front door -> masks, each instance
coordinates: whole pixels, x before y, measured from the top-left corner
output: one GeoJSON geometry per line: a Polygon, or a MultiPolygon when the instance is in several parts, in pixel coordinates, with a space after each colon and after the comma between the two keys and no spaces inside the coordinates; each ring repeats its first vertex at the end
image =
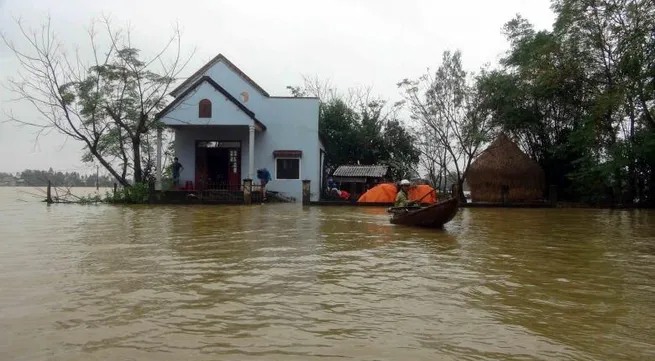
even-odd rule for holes
{"type": "Polygon", "coordinates": [[[241,190],[241,153],[240,149],[241,143],[238,141],[196,141],[196,183],[199,189],[222,189],[241,190]]]}
{"type": "Polygon", "coordinates": [[[228,152],[229,158],[228,167],[229,165],[228,174],[228,184],[236,190],[240,190],[241,180],[241,152],[239,148],[229,148],[228,152]]]}

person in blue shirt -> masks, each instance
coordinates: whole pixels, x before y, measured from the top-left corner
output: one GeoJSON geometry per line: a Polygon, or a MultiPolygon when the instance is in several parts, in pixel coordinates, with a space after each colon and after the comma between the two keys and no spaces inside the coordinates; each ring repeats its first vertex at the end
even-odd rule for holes
{"type": "Polygon", "coordinates": [[[329,177],[328,180],[327,186],[328,188],[328,194],[331,195],[335,194],[338,196],[340,195],[340,191],[337,184],[334,182],[333,178],[329,177]]]}
{"type": "Polygon", "coordinates": [[[262,201],[266,201],[266,184],[272,180],[270,172],[265,168],[261,168],[257,170],[257,178],[260,180],[261,184],[262,201]]]}

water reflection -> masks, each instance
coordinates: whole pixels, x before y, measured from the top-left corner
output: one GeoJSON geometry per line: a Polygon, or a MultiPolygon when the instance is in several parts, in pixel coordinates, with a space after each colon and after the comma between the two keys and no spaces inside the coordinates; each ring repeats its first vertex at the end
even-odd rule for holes
{"type": "Polygon", "coordinates": [[[278,205],[243,207],[79,207],[75,206],[19,208],[13,203],[0,220],[0,238],[5,244],[0,256],[0,340],[7,340],[0,348],[7,359],[86,359],[193,360],[199,359],[253,360],[369,359],[454,360],[645,360],[654,358],[655,288],[652,280],[655,213],[649,212],[562,210],[464,209],[441,231],[392,226],[383,208],[324,208],[278,205]]]}

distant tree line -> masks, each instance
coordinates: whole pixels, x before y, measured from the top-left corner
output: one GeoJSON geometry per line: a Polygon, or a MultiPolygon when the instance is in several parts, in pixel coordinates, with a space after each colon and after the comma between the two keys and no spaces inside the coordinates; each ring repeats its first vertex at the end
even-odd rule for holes
{"type": "Polygon", "coordinates": [[[96,187],[96,180],[99,187],[112,187],[115,181],[112,176],[106,175],[87,175],[76,172],[55,172],[51,167],[48,171],[42,170],[26,170],[12,174],[13,173],[4,173],[0,172],[0,181],[13,178],[17,182],[16,185],[23,186],[40,187],[47,186],[49,180],[53,186],[62,187],[96,187]]]}

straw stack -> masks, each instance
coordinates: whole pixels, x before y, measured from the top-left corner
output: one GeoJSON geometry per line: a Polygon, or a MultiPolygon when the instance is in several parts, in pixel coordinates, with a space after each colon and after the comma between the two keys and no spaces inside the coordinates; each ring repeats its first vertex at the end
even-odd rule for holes
{"type": "Polygon", "coordinates": [[[538,163],[530,158],[510,139],[502,132],[494,141],[471,165],[467,177],[473,202],[502,202],[503,185],[508,189],[505,200],[511,203],[537,201],[543,200],[545,185],[545,175],[538,163]]]}

